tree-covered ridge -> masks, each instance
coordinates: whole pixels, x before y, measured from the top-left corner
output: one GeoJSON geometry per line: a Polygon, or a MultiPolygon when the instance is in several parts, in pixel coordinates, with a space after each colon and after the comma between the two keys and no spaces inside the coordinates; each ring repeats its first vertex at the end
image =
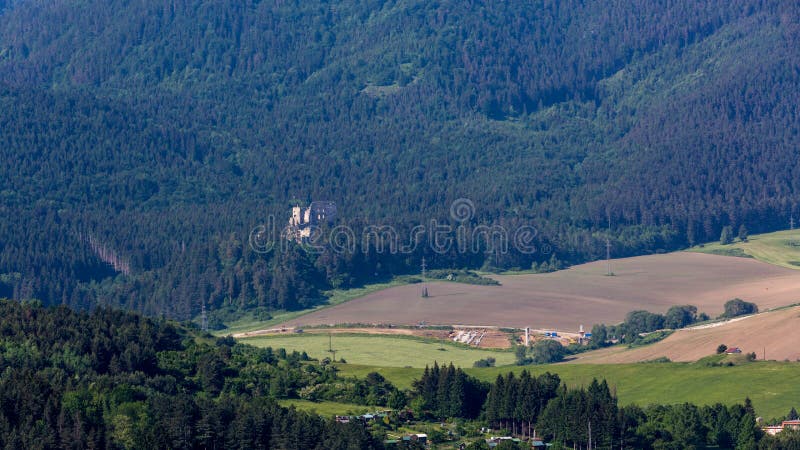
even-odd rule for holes
{"type": "Polygon", "coordinates": [[[298,309],[320,302],[323,288],[351,285],[417,269],[422,255],[435,267],[528,268],[545,262],[575,263],[601,257],[609,218],[614,256],[663,251],[718,238],[723,227],[745,224],[751,233],[784,228],[797,209],[800,167],[797,162],[798,14],[796,2],[776,2],[556,1],[516,3],[471,1],[221,2],[48,2],[19,0],[6,3],[0,19],[0,180],[0,295],[87,307],[101,302],[183,319],[198,314],[203,302],[213,310],[223,306],[298,309]],[[346,221],[357,225],[392,224],[404,232],[431,219],[446,220],[452,200],[469,197],[478,208],[471,225],[535,226],[541,251],[533,254],[446,254],[379,255],[368,248],[354,255],[254,254],[248,246],[249,231],[272,214],[283,224],[292,201],[333,200],[346,221]],[[130,275],[119,276],[102,261],[92,241],[130,266],[130,275]]]}
{"type": "Polygon", "coordinates": [[[370,386],[380,386],[384,396],[388,387],[381,380],[349,381],[338,378],[332,370],[303,362],[303,355],[237,345],[232,339],[200,344],[190,331],[169,322],[101,308],[91,313],[76,313],[64,307],[50,309],[4,300],[0,301],[0,441],[8,448],[355,448],[378,448],[380,444],[360,426],[346,425],[278,406],[274,399],[296,397],[302,389],[312,386],[321,390],[328,383],[336,383],[329,396],[344,401],[387,401],[373,393],[370,386]],[[348,392],[347,384],[359,388],[348,392]]]}
{"type": "Polygon", "coordinates": [[[357,1],[332,4],[324,1],[302,2],[177,2],[169,4],[113,2],[100,9],[97,2],[48,4],[23,1],[8,13],[2,35],[9,58],[18,65],[4,64],[4,73],[12,83],[51,83],[129,86],[147,86],[247,79],[266,87],[276,83],[290,88],[321,71],[349,68],[359,81],[384,85],[396,82],[406,85],[421,72],[438,72],[424,83],[439,82],[440,75],[458,67],[464,74],[449,81],[453,95],[468,98],[473,90],[471,101],[483,106],[493,103],[504,113],[570,100],[573,92],[593,94],[595,84],[632,60],[636,53],[648,53],[667,43],[682,47],[699,41],[727,23],[776,6],[715,1],[678,5],[667,2],[601,3],[573,0],[565,2],[543,2],[514,5],[492,2],[357,1]],[[47,28],[31,28],[26,25],[38,21],[54,25],[47,28]]]}

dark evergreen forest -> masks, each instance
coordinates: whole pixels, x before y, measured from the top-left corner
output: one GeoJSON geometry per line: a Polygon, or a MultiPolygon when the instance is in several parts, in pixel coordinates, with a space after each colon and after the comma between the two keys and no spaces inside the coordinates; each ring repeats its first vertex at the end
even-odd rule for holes
{"type": "Polygon", "coordinates": [[[325,301],[321,292],[417,271],[423,255],[433,267],[529,268],[544,261],[571,264],[602,257],[608,233],[616,256],[662,252],[718,238],[725,225],[760,232],[786,228],[800,201],[798,145],[800,87],[800,6],[794,1],[562,1],[506,2],[447,0],[434,1],[115,1],[54,2],[16,0],[0,2],[0,294],[87,309],[101,303],[185,320],[206,307],[300,309],[325,301]],[[534,226],[537,252],[435,254],[422,245],[411,254],[380,253],[374,245],[359,246],[355,252],[312,254],[300,246],[257,253],[248,244],[251,230],[273,215],[283,225],[293,204],[325,199],[337,202],[339,221],[357,227],[383,223],[405,231],[432,218],[447,222],[451,202],[468,197],[477,208],[468,225],[534,226]]]}
{"type": "Polygon", "coordinates": [[[230,338],[216,339],[164,320],[154,320],[101,307],[88,314],[63,307],[46,309],[35,303],[22,303],[0,299],[0,445],[7,449],[110,448],[172,448],[311,449],[382,448],[381,443],[359,424],[344,424],[279,406],[276,399],[296,397],[305,386],[342,395],[344,386],[362,385],[347,396],[348,400],[386,402],[375,395],[380,384],[340,379],[332,368],[309,364],[307,355],[240,345],[230,338]]]}

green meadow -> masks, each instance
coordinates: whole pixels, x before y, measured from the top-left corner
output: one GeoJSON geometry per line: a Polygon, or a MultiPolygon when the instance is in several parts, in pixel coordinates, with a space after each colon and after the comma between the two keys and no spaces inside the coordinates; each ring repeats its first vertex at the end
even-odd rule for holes
{"type": "Polygon", "coordinates": [[[711,243],[691,248],[689,251],[730,256],[751,257],[764,262],[800,271],[800,229],[764,234],[749,236],[747,241],[741,241],[737,239],[734,243],[723,245],[719,243],[711,243]]]}
{"type": "MultiPolygon", "coordinates": [[[[621,404],[683,403],[688,402],[699,404],[730,403],[742,402],[748,397],[752,400],[759,415],[768,418],[781,416],[800,403],[800,363],[788,362],[760,362],[744,363],[729,367],[712,366],[707,364],[713,357],[694,363],[646,363],[598,365],[592,364],[563,364],[519,367],[514,365],[514,354],[509,351],[478,350],[443,342],[400,336],[350,335],[334,335],[332,339],[337,359],[344,358],[347,364],[336,363],[342,375],[362,378],[370,372],[378,372],[400,388],[410,388],[413,380],[418,379],[426,365],[451,363],[464,368],[471,375],[485,381],[493,381],[499,374],[526,369],[536,374],[547,372],[557,373],[568,386],[586,386],[593,378],[606,379],[616,391],[621,404]],[[472,368],[473,362],[489,356],[496,358],[498,367],[488,368],[472,368]]],[[[328,335],[310,335],[246,338],[245,343],[307,352],[313,359],[328,357],[328,335]]],[[[330,405],[330,411],[342,413],[348,409],[339,405],[330,405]]],[[[328,407],[313,404],[296,406],[303,409],[328,407]]]]}
{"type": "Polygon", "coordinates": [[[367,413],[375,410],[376,408],[367,406],[335,402],[314,402],[306,400],[296,399],[286,399],[278,401],[280,405],[286,407],[294,406],[296,410],[312,412],[325,416],[342,415],[358,415],[367,413]]]}
{"type": "MultiPolygon", "coordinates": [[[[519,367],[465,368],[469,374],[485,381],[493,381],[498,375],[510,371],[519,372],[525,368],[537,375],[546,372],[557,373],[568,386],[584,386],[589,384],[593,378],[605,378],[616,392],[621,404],[668,404],[689,402],[701,405],[719,403],[728,404],[742,402],[748,397],[752,400],[758,414],[768,419],[785,415],[791,408],[800,405],[800,364],[788,362],[755,362],[729,367],[712,367],[701,361],[697,363],[647,363],[604,365],[559,364],[555,365],[519,367]]],[[[412,381],[420,376],[421,369],[364,366],[340,364],[340,374],[361,377],[375,370],[400,388],[409,388],[412,381]]]]}
{"type": "Polygon", "coordinates": [[[372,366],[391,367],[405,367],[422,368],[435,362],[448,364],[452,362],[456,366],[471,367],[475,361],[489,357],[495,358],[498,365],[508,365],[514,363],[515,358],[513,352],[471,348],[463,345],[458,345],[448,341],[439,341],[408,336],[392,336],[353,334],[335,334],[330,337],[326,334],[294,334],[292,335],[264,336],[242,339],[243,343],[261,347],[284,348],[289,351],[305,351],[313,358],[321,359],[332,356],[329,352],[329,342],[336,351],[336,360],[343,358],[349,363],[372,366]]]}

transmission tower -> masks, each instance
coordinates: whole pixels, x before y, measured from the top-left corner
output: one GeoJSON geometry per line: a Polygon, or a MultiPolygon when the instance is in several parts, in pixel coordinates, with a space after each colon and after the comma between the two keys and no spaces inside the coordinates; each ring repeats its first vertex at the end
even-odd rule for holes
{"type": "Polygon", "coordinates": [[[614,274],[611,267],[611,244],[610,242],[611,224],[610,214],[608,220],[608,228],[605,241],[606,249],[606,259],[607,271],[606,276],[613,276],[614,274]]]}
{"type": "Polygon", "coordinates": [[[423,256],[421,264],[422,284],[421,297],[423,298],[427,298],[428,296],[428,291],[426,281],[426,262],[424,257],[423,256]]]}
{"type": "Polygon", "coordinates": [[[204,301],[202,305],[201,316],[201,327],[202,331],[207,332],[208,332],[208,319],[206,309],[204,301]]]}

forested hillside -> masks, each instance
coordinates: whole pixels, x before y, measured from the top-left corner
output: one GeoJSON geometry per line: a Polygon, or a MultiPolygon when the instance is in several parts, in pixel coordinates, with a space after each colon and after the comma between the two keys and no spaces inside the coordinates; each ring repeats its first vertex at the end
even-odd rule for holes
{"type": "Polygon", "coordinates": [[[353,285],[417,269],[423,254],[434,267],[526,268],[543,261],[578,262],[601,257],[609,221],[615,256],[663,251],[718,238],[722,227],[745,225],[752,232],[785,228],[800,199],[800,164],[797,157],[800,93],[800,7],[792,1],[579,1],[496,2],[482,1],[297,1],[53,2],[16,0],[0,3],[0,295],[87,307],[102,303],[185,319],[198,313],[202,305],[295,310],[321,302],[323,289],[353,285]],[[283,225],[294,202],[335,200],[341,222],[353,225],[386,224],[405,230],[434,218],[447,221],[452,200],[469,197],[477,208],[469,225],[535,226],[538,252],[434,254],[423,245],[410,255],[379,254],[370,245],[353,253],[313,255],[298,247],[261,253],[248,246],[250,231],[272,214],[283,225]]]}
{"type": "Polygon", "coordinates": [[[352,399],[379,401],[369,383],[341,380],[333,369],[307,364],[303,355],[240,345],[230,338],[204,343],[201,336],[163,320],[155,321],[131,314],[98,307],[92,314],[78,313],[64,307],[47,309],[35,304],[26,304],[0,299],[0,428],[0,442],[6,448],[326,448],[383,448],[379,442],[358,424],[343,425],[328,419],[279,407],[275,399],[297,396],[297,391],[308,386],[337,395],[350,391],[352,399]]]}

